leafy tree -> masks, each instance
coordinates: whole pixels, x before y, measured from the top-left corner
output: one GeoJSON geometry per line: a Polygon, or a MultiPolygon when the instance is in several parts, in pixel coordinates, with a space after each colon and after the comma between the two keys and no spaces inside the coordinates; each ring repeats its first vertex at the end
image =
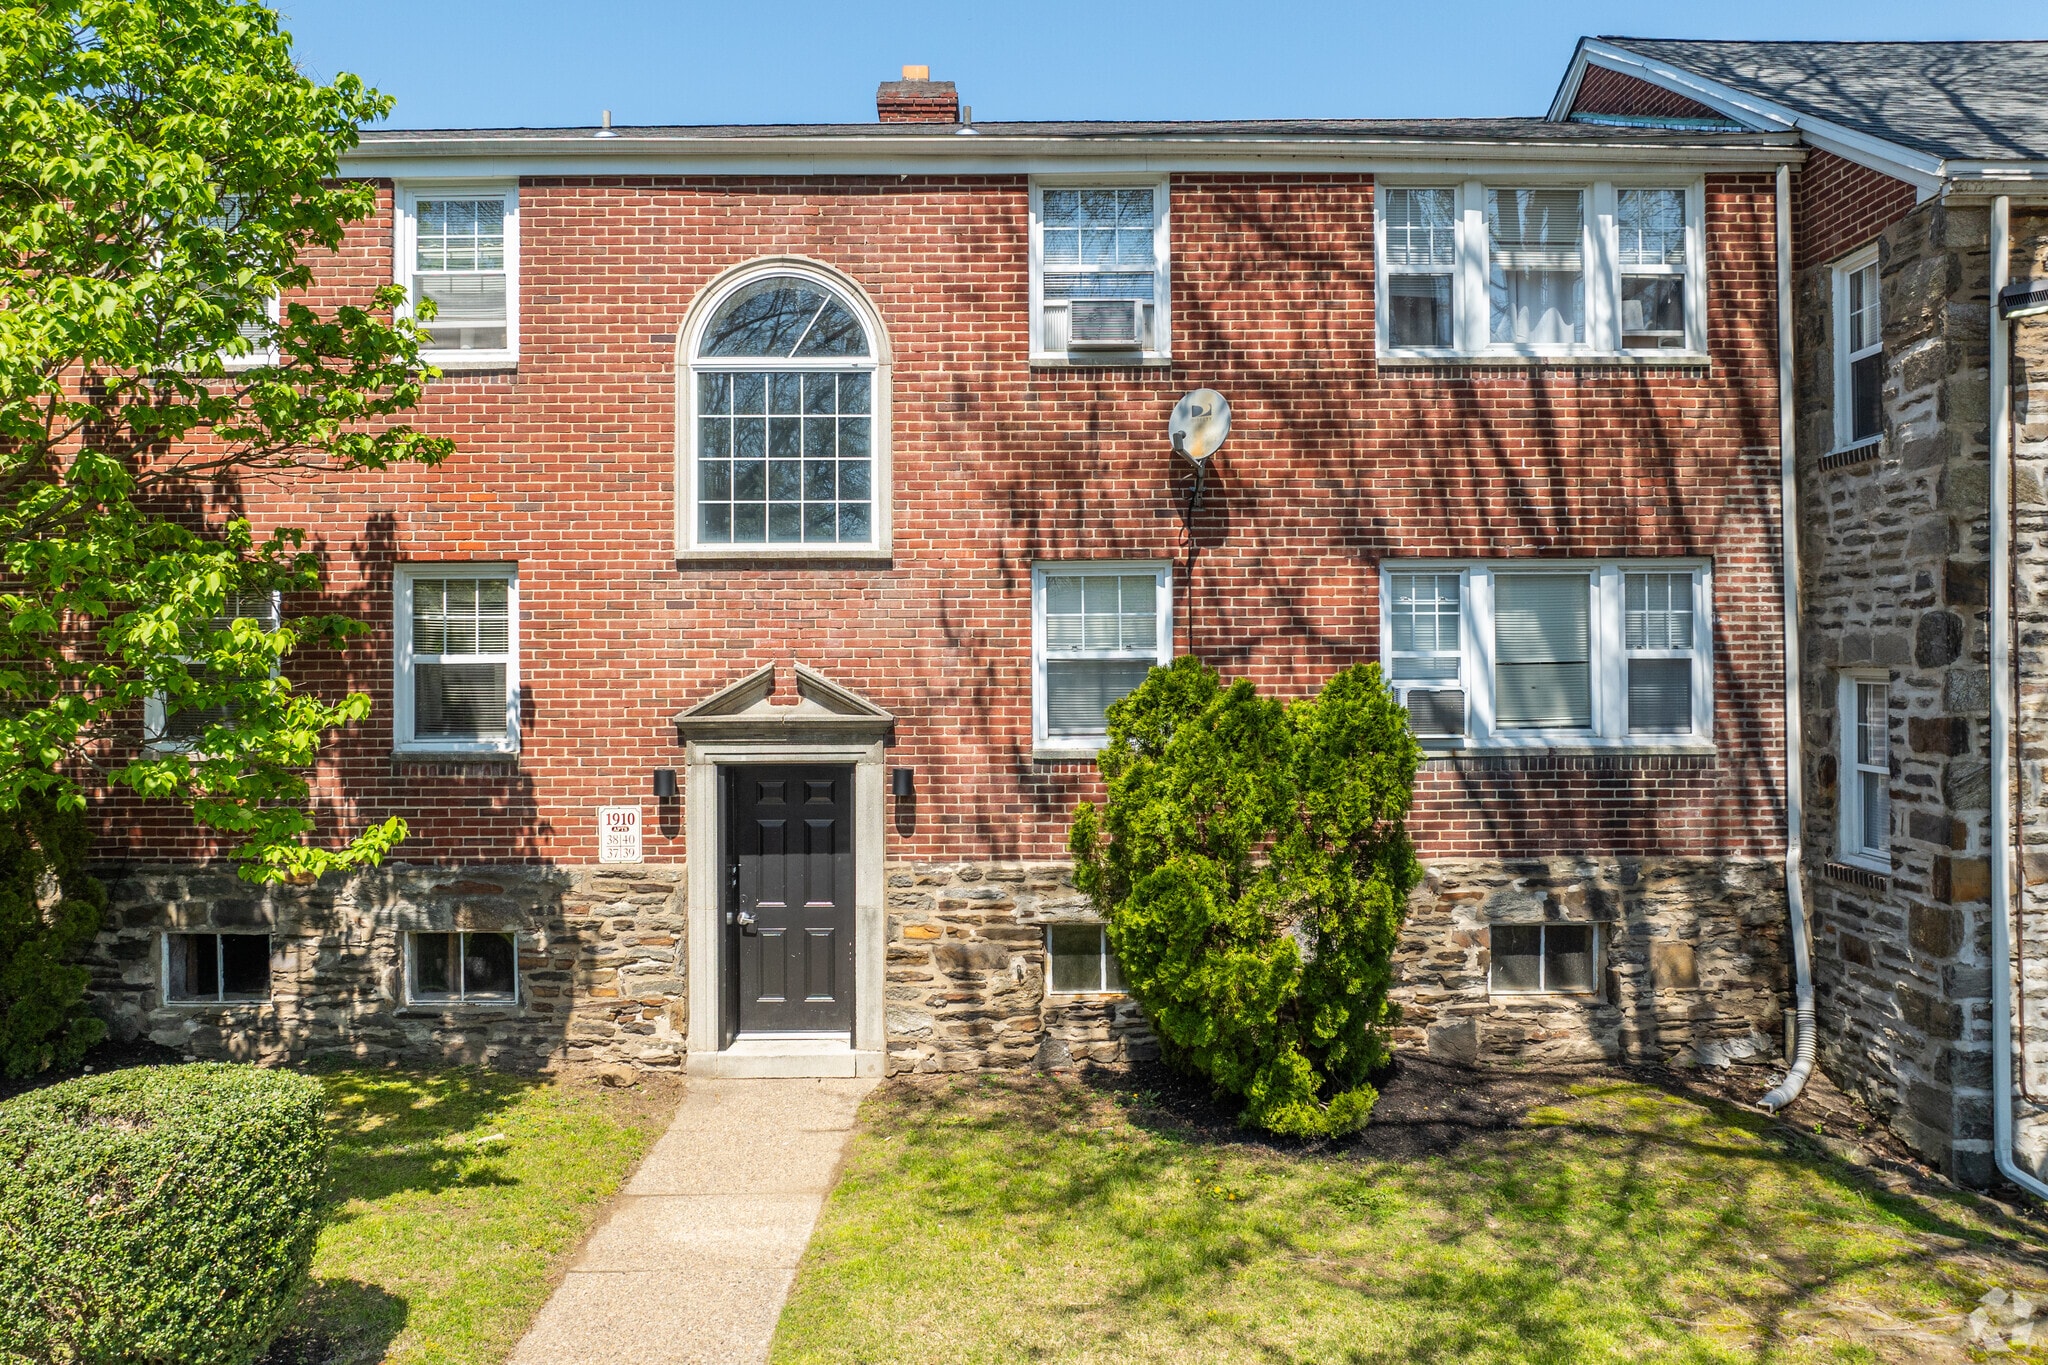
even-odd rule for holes
{"type": "Polygon", "coordinates": [[[253,483],[443,460],[453,446],[398,422],[435,373],[421,365],[416,325],[392,314],[403,293],[391,285],[348,305],[318,310],[290,296],[311,284],[307,254],[340,245],[346,225],[374,211],[374,187],[338,180],[338,158],[391,102],[346,74],[324,86],[300,74],[274,12],[246,0],[33,0],[0,8],[0,820],[15,821],[15,847],[36,842],[27,827],[116,787],[189,808],[199,825],[228,840],[250,880],[302,880],[376,861],[406,833],[396,817],[316,840],[306,776],[327,733],[369,713],[366,695],[324,699],[294,688],[285,666],[302,645],[337,645],[366,626],[332,613],[249,620],[235,605],[315,592],[320,568],[300,528],[253,525],[241,503],[253,483]],[[183,751],[137,744],[146,697],[199,721],[199,741],[183,751]]]}
{"type": "Polygon", "coordinates": [[[1108,790],[1103,808],[1081,802],[1069,837],[1079,883],[1103,914],[1129,990],[1143,1007],[1168,1056],[1243,1104],[1241,1122],[1291,1136],[1330,1136],[1362,1127],[1378,1094],[1368,1080],[1387,1060],[1386,1032],[1399,1010],[1387,999],[1393,952],[1410,892],[1422,875],[1404,826],[1421,752],[1377,665],[1360,665],[1333,675],[1317,696],[1282,705],[1240,679],[1226,687],[1199,661],[1186,656],[1152,672],[1138,689],[1109,709],[1109,738],[1097,761],[1108,790]]]}

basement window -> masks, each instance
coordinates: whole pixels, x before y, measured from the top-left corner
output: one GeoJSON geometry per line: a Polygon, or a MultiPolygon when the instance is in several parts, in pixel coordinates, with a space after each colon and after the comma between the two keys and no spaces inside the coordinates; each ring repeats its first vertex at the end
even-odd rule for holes
{"type": "Polygon", "coordinates": [[[271,987],[271,936],[265,933],[170,933],[164,936],[164,978],[167,1003],[218,1003],[260,1001],[269,998],[271,987]]]}
{"type": "Polygon", "coordinates": [[[1495,924],[1490,929],[1490,991],[1495,994],[1591,994],[1595,991],[1598,927],[1590,924],[1551,924],[1517,925],[1495,924]]]}
{"type": "Polygon", "coordinates": [[[1047,930],[1047,951],[1049,967],[1048,988],[1052,994],[1085,994],[1122,993],[1124,988],[1119,965],[1108,943],[1105,927],[1097,922],[1050,925],[1047,930]]]}
{"type": "Polygon", "coordinates": [[[517,1003],[518,991],[516,936],[510,933],[461,931],[457,932],[414,932],[407,935],[407,995],[413,1003],[517,1003]]]}

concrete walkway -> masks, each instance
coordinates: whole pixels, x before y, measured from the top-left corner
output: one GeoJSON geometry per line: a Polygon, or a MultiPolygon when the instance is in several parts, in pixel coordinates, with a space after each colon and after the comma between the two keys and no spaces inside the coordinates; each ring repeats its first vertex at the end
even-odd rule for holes
{"type": "Polygon", "coordinates": [[[638,1365],[763,1362],[790,1285],[825,1198],[836,1182],[859,1102],[877,1082],[871,1079],[692,1079],[674,1119],[590,1237],[511,1358],[509,1365],[575,1365],[631,1361],[638,1365]]]}

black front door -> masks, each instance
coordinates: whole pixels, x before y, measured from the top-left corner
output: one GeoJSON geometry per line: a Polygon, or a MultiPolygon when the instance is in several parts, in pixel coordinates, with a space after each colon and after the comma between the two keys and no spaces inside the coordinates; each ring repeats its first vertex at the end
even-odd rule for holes
{"type": "Polygon", "coordinates": [[[727,768],[727,873],[729,957],[737,973],[738,1033],[850,1032],[852,1024],[853,940],[852,769],[826,766],[778,765],[727,768]]]}

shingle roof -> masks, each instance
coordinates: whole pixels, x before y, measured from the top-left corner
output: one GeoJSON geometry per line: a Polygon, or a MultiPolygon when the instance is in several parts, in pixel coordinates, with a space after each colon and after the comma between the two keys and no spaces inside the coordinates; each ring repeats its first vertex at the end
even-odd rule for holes
{"type": "Polygon", "coordinates": [[[1760,97],[1794,111],[1942,157],[1969,160],[2048,159],[2048,42],[1762,42],[1675,40],[1603,37],[1600,41],[1760,97]]]}
{"type": "MultiPolygon", "coordinates": [[[[981,136],[1032,139],[1102,140],[1176,138],[1415,140],[1697,145],[1707,143],[1741,146],[1769,141],[1769,135],[1664,128],[1646,129],[1563,123],[1536,118],[1384,120],[1333,120],[976,122],[973,127],[981,136]]],[[[619,144],[635,139],[907,138],[957,135],[958,129],[949,124],[871,122],[854,124],[614,126],[619,144]]],[[[360,135],[364,149],[395,142],[593,139],[596,128],[451,129],[419,130],[367,129],[360,135]]]]}

